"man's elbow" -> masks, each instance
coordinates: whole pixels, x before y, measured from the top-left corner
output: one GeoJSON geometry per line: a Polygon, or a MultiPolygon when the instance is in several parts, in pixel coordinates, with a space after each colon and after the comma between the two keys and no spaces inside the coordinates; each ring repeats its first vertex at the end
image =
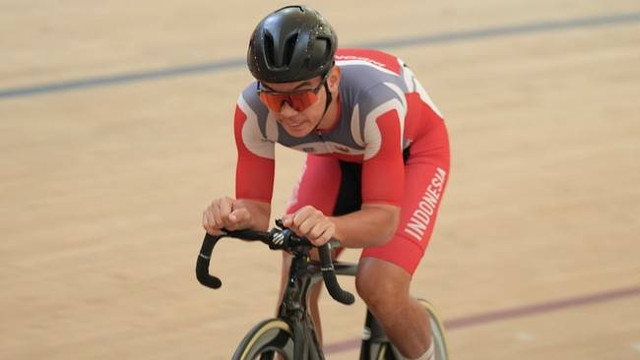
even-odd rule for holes
{"type": "Polygon", "coordinates": [[[375,247],[382,246],[389,242],[393,237],[399,225],[400,215],[400,208],[393,206],[385,206],[381,208],[382,214],[381,219],[377,233],[372,242],[372,246],[375,247]]]}

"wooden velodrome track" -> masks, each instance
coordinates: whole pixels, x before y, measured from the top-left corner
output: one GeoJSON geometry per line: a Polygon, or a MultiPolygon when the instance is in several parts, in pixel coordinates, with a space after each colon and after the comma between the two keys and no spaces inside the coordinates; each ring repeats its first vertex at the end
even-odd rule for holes
{"type": "MultiPolygon", "coordinates": [[[[249,33],[261,17],[284,2],[147,1],[4,1],[0,1],[0,234],[0,359],[228,359],[245,332],[256,322],[273,314],[280,264],[279,255],[259,245],[231,241],[221,244],[214,259],[215,271],[225,283],[219,291],[206,290],[195,281],[193,269],[203,232],[200,227],[201,212],[211,198],[233,193],[235,152],[231,131],[231,117],[237,95],[250,78],[242,63],[249,33]]],[[[445,115],[451,135],[453,158],[451,180],[429,251],[415,276],[413,293],[432,300],[449,326],[450,350],[454,359],[640,359],[640,6],[637,1],[475,1],[390,3],[381,1],[311,2],[333,22],[343,46],[371,45],[396,53],[409,63],[445,115]]],[[[362,301],[349,308],[324,299],[322,304],[328,359],[355,359],[364,313],[362,301]]],[[[300,170],[301,155],[279,148],[273,214],[280,215],[300,170]]],[[[351,250],[344,257],[357,260],[358,252],[351,250]]],[[[353,291],[352,278],[341,282],[353,291]]]]}

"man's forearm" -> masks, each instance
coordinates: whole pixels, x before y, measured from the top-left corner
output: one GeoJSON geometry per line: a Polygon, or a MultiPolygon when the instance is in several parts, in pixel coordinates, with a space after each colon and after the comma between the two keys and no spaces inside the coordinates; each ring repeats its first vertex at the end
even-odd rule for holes
{"type": "Polygon", "coordinates": [[[243,199],[238,199],[235,206],[239,208],[246,208],[252,216],[250,221],[249,228],[255,230],[266,231],[269,229],[270,211],[270,205],[269,203],[243,199]]]}
{"type": "Polygon", "coordinates": [[[336,226],[336,230],[335,237],[341,242],[344,247],[355,248],[373,247],[382,245],[388,241],[394,234],[398,225],[400,209],[397,207],[389,205],[379,205],[364,205],[361,210],[345,215],[332,218],[336,226]]]}

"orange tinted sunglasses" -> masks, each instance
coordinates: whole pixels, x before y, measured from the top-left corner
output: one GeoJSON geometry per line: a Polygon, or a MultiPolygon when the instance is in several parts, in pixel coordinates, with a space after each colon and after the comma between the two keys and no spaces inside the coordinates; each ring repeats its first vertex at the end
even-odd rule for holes
{"type": "Polygon", "coordinates": [[[257,85],[257,92],[261,101],[271,110],[275,112],[280,112],[283,104],[286,103],[297,111],[303,111],[309,107],[317,101],[317,95],[321,88],[326,82],[327,75],[325,75],[319,85],[312,89],[305,89],[286,92],[280,92],[264,89],[262,84],[258,80],[257,85]]]}

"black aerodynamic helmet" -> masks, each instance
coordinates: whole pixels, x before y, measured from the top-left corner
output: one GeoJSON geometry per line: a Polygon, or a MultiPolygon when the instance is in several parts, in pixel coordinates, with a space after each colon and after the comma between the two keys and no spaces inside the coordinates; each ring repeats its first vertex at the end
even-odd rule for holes
{"type": "Polygon", "coordinates": [[[307,80],[317,76],[326,74],[333,64],[334,56],[337,46],[337,37],[332,27],[322,15],[315,10],[305,6],[287,6],[267,15],[256,27],[250,39],[247,56],[248,67],[254,78],[260,81],[276,83],[290,82],[307,80]]]}

